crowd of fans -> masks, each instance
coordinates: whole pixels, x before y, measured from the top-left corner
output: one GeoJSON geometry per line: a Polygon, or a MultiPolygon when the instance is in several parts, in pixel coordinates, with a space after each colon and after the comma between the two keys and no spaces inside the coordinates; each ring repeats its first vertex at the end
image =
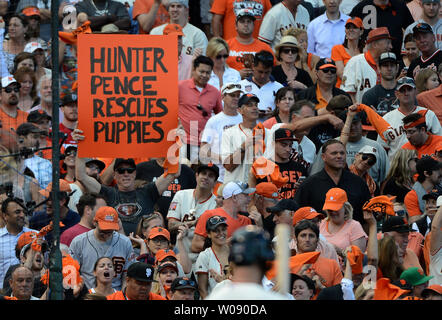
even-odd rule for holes
{"type": "Polygon", "coordinates": [[[0,203],[0,298],[11,300],[49,300],[49,255],[55,244],[53,230],[52,169],[59,167],[61,178],[59,182],[60,245],[63,268],[63,300],[184,300],[213,299],[381,300],[442,300],[442,10],[440,0],[153,0],[64,0],[59,4],[59,72],[60,106],[52,102],[51,19],[50,0],[0,0],[0,203]],[[78,126],[78,88],[77,75],[77,36],[81,34],[119,34],[127,42],[133,34],[178,35],[178,131],[181,143],[178,169],[165,158],[78,158],[77,148],[86,137],[78,126]],[[276,248],[287,245],[290,250],[288,292],[284,292],[277,276],[276,248]],[[59,107],[60,164],[52,162],[52,110],[59,107]],[[288,244],[278,240],[278,226],[289,225],[288,244]]]}

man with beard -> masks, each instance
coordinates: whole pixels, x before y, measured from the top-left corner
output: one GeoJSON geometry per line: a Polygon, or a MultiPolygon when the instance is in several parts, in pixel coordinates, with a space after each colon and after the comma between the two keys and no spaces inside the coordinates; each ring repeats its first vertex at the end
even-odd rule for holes
{"type": "Polygon", "coordinates": [[[60,107],[64,117],[62,121],[59,125],[59,131],[68,135],[63,145],[76,145],[77,141],[72,138],[72,132],[76,127],[78,119],[78,114],[77,95],[74,93],[69,93],[62,98],[61,106],[60,107]]]}
{"type": "MultiPolygon", "coordinates": [[[[38,110],[42,110],[47,113],[51,118],[52,116],[52,79],[50,75],[43,75],[38,82],[37,87],[37,91],[39,92],[40,98],[40,104],[30,109],[29,112],[32,112],[38,110]]],[[[61,112],[59,115],[60,123],[64,115],[61,112]]]]}
{"type": "Polygon", "coordinates": [[[31,123],[25,123],[21,124],[16,131],[18,138],[18,144],[19,148],[22,153],[21,156],[25,159],[24,162],[25,166],[31,170],[34,174],[39,183],[41,188],[46,188],[52,179],[52,165],[50,161],[41,157],[36,155],[32,150],[32,148],[39,149],[39,142],[41,131],[38,127],[31,123]]]}
{"type": "Polygon", "coordinates": [[[26,122],[27,114],[26,112],[19,110],[17,106],[19,101],[18,96],[21,87],[19,83],[11,76],[6,76],[1,79],[1,84],[0,88],[1,92],[0,99],[0,123],[3,129],[9,130],[11,129],[15,131],[20,124],[26,122]]]}
{"type": "Polygon", "coordinates": [[[0,229],[0,282],[1,290],[3,287],[3,280],[8,269],[12,265],[20,263],[16,256],[15,248],[19,238],[23,233],[36,230],[25,227],[25,213],[23,207],[24,205],[21,199],[15,198],[8,198],[3,201],[1,207],[2,217],[5,222],[5,226],[0,229]]]}

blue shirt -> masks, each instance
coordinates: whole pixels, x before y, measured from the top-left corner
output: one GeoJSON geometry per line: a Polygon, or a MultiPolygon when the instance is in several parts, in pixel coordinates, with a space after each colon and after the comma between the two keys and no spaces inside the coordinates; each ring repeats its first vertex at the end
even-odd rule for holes
{"type": "Polygon", "coordinates": [[[331,58],[331,50],[334,45],[341,44],[345,41],[345,23],[350,17],[341,12],[339,20],[329,20],[325,13],[311,21],[307,27],[308,43],[307,51],[320,57],[321,58],[331,58]]]}

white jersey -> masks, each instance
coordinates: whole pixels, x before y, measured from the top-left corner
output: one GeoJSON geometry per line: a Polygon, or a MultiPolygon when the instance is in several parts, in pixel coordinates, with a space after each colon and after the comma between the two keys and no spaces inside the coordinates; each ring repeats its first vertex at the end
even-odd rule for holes
{"type": "MultiPolygon", "coordinates": [[[[195,189],[184,189],[186,190],[181,190],[176,193],[171,202],[167,216],[167,219],[175,219],[179,221],[183,221],[184,216],[190,212],[191,210],[195,210],[195,214],[194,214],[197,219],[207,210],[215,209],[216,206],[215,195],[211,194],[211,197],[204,201],[200,202],[196,202],[194,195],[195,189]]],[[[189,257],[194,264],[198,256],[199,255],[190,251],[192,239],[193,239],[195,227],[193,227],[188,230],[186,237],[183,240],[184,245],[187,250],[189,257]]]]}
{"type": "MultiPolygon", "coordinates": [[[[242,143],[247,139],[247,137],[252,135],[252,130],[241,126],[241,123],[228,129],[223,133],[221,147],[221,156],[224,164],[226,158],[240,148],[242,143]]],[[[225,170],[224,183],[240,180],[247,183],[250,169],[253,163],[253,147],[251,146],[245,150],[244,159],[233,159],[233,164],[240,164],[231,172],[225,170]]],[[[271,138],[269,130],[265,129],[265,144],[268,145],[271,138]]]]}
{"type": "MultiPolygon", "coordinates": [[[[436,38],[436,48],[442,50],[442,18],[439,18],[435,25],[431,26],[434,34],[436,38]]],[[[413,33],[413,28],[419,23],[427,23],[422,19],[418,19],[420,20],[416,21],[407,27],[404,32],[404,36],[403,38],[405,41],[405,36],[411,33],[413,33]]],[[[402,51],[404,51],[405,50],[404,41],[402,44],[402,51]]]]}
{"type": "Polygon", "coordinates": [[[442,283],[442,249],[440,248],[436,254],[432,255],[430,254],[429,275],[430,276],[434,276],[433,278],[429,280],[429,285],[435,285],[433,284],[441,285],[442,283]]]}
{"type": "Polygon", "coordinates": [[[344,68],[343,74],[342,81],[340,88],[341,89],[348,93],[356,93],[356,102],[361,103],[363,94],[367,91],[375,86],[377,82],[377,73],[370,65],[367,61],[364,53],[355,56],[350,59],[347,63],[344,68]]]}
{"type": "Polygon", "coordinates": [[[205,300],[289,300],[288,297],[279,293],[265,289],[262,285],[254,283],[227,282],[212,292],[205,300]]]}
{"type": "Polygon", "coordinates": [[[84,280],[85,284],[88,289],[95,287],[94,266],[98,258],[105,256],[111,258],[116,275],[112,282],[112,289],[121,290],[122,284],[122,275],[127,272],[128,267],[135,261],[136,256],[133,249],[131,241],[127,236],[114,231],[111,239],[106,242],[99,241],[94,237],[94,229],[77,236],[73,239],[69,248],[69,254],[80,263],[80,274],[84,280]]]}
{"type": "MultiPolygon", "coordinates": [[[[189,23],[186,23],[182,30],[184,35],[182,39],[183,43],[183,52],[188,55],[193,55],[194,48],[202,48],[202,53],[204,56],[206,51],[208,40],[204,32],[198,28],[189,23]]],[[[163,29],[169,24],[167,23],[154,28],[150,32],[151,35],[163,35],[163,29]]]]}
{"type": "Polygon", "coordinates": [[[261,110],[266,110],[270,107],[273,111],[275,108],[275,97],[278,90],[284,86],[276,81],[272,81],[273,77],[271,77],[271,80],[264,85],[260,87],[250,79],[244,79],[240,81],[243,90],[246,94],[249,93],[255,94],[259,99],[258,108],[261,110]]]}
{"type": "Polygon", "coordinates": [[[219,274],[223,275],[224,266],[221,263],[211,247],[201,252],[200,253],[194,266],[193,272],[197,275],[201,273],[208,275],[208,293],[210,294],[215,286],[218,285],[216,281],[213,277],[209,276],[209,270],[212,269],[219,274]]]}
{"type": "Polygon", "coordinates": [[[284,31],[292,27],[306,30],[310,20],[309,14],[306,8],[298,4],[296,16],[295,18],[293,15],[283,2],[280,2],[272,7],[265,15],[260,27],[258,39],[267,43],[274,49],[281,39],[284,31]]]}
{"type": "MultiPolygon", "coordinates": [[[[384,135],[388,142],[388,144],[378,136],[377,141],[385,148],[390,149],[388,152],[388,156],[391,162],[396,151],[400,149],[404,144],[408,142],[402,120],[406,115],[402,113],[399,109],[395,109],[385,114],[383,117],[390,125],[393,129],[385,131],[384,135]]],[[[417,112],[421,110],[428,110],[426,114],[426,120],[427,130],[432,133],[436,135],[442,135],[442,128],[440,123],[437,117],[434,112],[425,108],[417,106],[413,113],[417,112]]]]}
{"type": "MultiPolygon", "coordinates": [[[[233,116],[226,115],[224,112],[220,112],[208,120],[202,134],[201,143],[207,143],[212,153],[220,154],[221,150],[221,145],[223,132],[229,128],[242,122],[242,115],[238,113],[237,115],[233,116]]],[[[225,169],[220,162],[211,161],[219,167],[219,176],[218,181],[223,182],[225,171],[225,169]]]]}

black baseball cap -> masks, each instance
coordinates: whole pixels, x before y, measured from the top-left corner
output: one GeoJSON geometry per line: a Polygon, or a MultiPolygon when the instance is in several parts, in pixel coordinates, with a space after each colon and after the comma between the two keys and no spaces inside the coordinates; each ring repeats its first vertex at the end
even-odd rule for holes
{"type": "Polygon", "coordinates": [[[184,289],[188,288],[191,289],[197,290],[197,286],[195,281],[190,279],[186,277],[178,277],[172,282],[171,287],[171,291],[173,292],[177,290],[184,289]]]}
{"type": "Polygon", "coordinates": [[[292,140],[296,140],[296,138],[294,136],[293,131],[285,128],[280,128],[276,130],[274,134],[274,139],[275,141],[292,140]]]}
{"type": "Polygon", "coordinates": [[[25,122],[18,126],[16,130],[16,134],[19,136],[25,136],[31,133],[41,133],[41,129],[40,129],[32,123],[25,122]]]}
{"type": "MultiPolygon", "coordinates": [[[[345,110],[341,112],[337,115],[344,123],[346,122],[346,118],[348,113],[348,110],[345,110]]],[[[356,113],[353,118],[351,123],[358,122],[362,121],[361,113],[356,113]]]]}
{"type": "Polygon", "coordinates": [[[216,215],[209,218],[206,223],[206,230],[209,231],[214,231],[217,227],[221,225],[226,225],[227,227],[227,220],[226,218],[221,216],[216,215]]]}
{"type": "Polygon", "coordinates": [[[198,167],[197,171],[198,175],[201,171],[206,170],[210,170],[215,173],[216,177],[216,181],[218,179],[219,175],[219,167],[211,162],[207,164],[202,164],[198,167]]]}
{"type": "Polygon", "coordinates": [[[150,265],[142,262],[135,262],[130,265],[127,271],[127,277],[129,277],[139,281],[146,282],[157,282],[157,281],[153,279],[154,274],[154,270],[153,266],[150,265]]]}
{"type": "Polygon", "coordinates": [[[402,217],[398,216],[394,216],[389,218],[383,223],[382,228],[382,232],[384,233],[394,231],[400,233],[407,233],[411,231],[414,231],[408,223],[402,217]]]}
{"type": "Polygon", "coordinates": [[[284,210],[289,210],[294,212],[298,210],[299,208],[299,206],[297,202],[292,199],[283,199],[279,201],[275,206],[266,208],[266,211],[269,212],[280,212],[284,210]]]}
{"type": "Polygon", "coordinates": [[[428,193],[422,196],[422,199],[425,200],[432,199],[437,200],[437,199],[440,195],[439,191],[436,189],[431,190],[429,193],[428,193]]]}
{"type": "Polygon", "coordinates": [[[61,105],[63,106],[72,103],[77,103],[78,98],[76,94],[72,93],[67,93],[61,100],[61,105]]]}
{"type": "Polygon", "coordinates": [[[65,156],[69,151],[74,150],[76,151],[78,149],[76,145],[69,145],[65,148],[64,152],[65,156]]]}
{"type": "Polygon", "coordinates": [[[433,34],[434,33],[432,28],[429,24],[425,23],[418,23],[417,25],[413,27],[413,34],[420,33],[429,33],[433,34]]]}
{"type": "Polygon", "coordinates": [[[423,175],[425,170],[426,171],[431,171],[438,170],[442,167],[442,163],[428,156],[425,156],[418,160],[416,164],[416,168],[417,172],[419,175],[423,175]]]}
{"type": "Polygon", "coordinates": [[[136,165],[134,159],[130,158],[124,159],[126,158],[118,158],[115,160],[114,167],[114,171],[122,164],[128,164],[132,167],[136,169],[136,165]]]}
{"type": "Polygon", "coordinates": [[[396,56],[393,52],[385,52],[381,54],[379,58],[379,65],[381,65],[387,62],[392,62],[396,63],[398,62],[396,56]]]}
{"type": "Polygon", "coordinates": [[[254,100],[258,103],[260,102],[259,98],[256,95],[248,93],[249,94],[246,94],[242,95],[238,101],[238,107],[242,107],[241,106],[248,103],[249,101],[253,99],[254,100]]]}
{"type": "Polygon", "coordinates": [[[41,110],[35,110],[29,113],[27,117],[27,122],[34,123],[38,123],[42,120],[44,119],[51,120],[51,116],[48,115],[45,111],[40,109],[41,110]]]}
{"type": "Polygon", "coordinates": [[[88,158],[85,162],[86,167],[89,164],[96,164],[98,167],[101,173],[102,170],[103,171],[106,166],[104,162],[98,159],[94,158],[88,158]]]}
{"type": "Polygon", "coordinates": [[[317,62],[316,66],[316,70],[320,70],[328,68],[337,68],[334,61],[332,59],[328,58],[322,58],[317,62]]]}

